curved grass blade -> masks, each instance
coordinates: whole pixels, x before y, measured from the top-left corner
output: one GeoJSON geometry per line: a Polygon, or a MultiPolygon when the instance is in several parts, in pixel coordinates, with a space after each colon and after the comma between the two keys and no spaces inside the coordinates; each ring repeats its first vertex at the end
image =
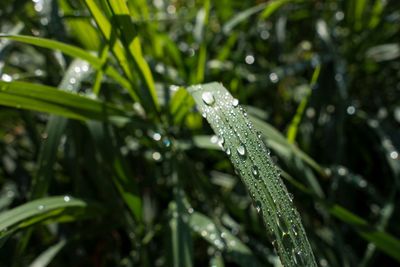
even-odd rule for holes
{"type": "Polygon", "coordinates": [[[82,212],[88,208],[88,203],[82,200],[73,198],[68,196],[57,196],[55,197],[51,197],[39,199],[29,202],[7,211],[0,213],[0,239],[19,229],[28,227],[37,223],[50,219],[58,218],[61,221],[69,221],[77,219],[75,212],[82,212]],[[67,211],[68,208],[70,212],[67,211]]]}
{"type": "Polygon", "coordinates": [[[49,265],[54,258],[61,250],[66,244],[66,242],[65,240],[61,240],[56,244],[48,248],[39,255],[29,266],[30,267],[45,267],[49,265]]]}
{"type": "Polygon", "coordinates": [[[194,232],[198,234],[213,246],[217,249],[225,254],[229,258],[240,266],[245,267],[250,266],[255,267],[262,266],[253,254],[250,248],[245,245],[242,241],[232,234],[226,228],[218,226],[208,217],[198,212],[193,212],[190,217],[189,223],[194,232]]]}
{"type": "Polygon", "coordinates": [[[204,115],[215,132],[220,138],[222,146],[236,169],[239,173],[255,204],[256,209],[260,214],[266,226],[266,232],[276,249],[284,266],[316,266],[313,254],[298,213],[295,209],[286,187],[280,179],[278,170],[268,155],[268,151],[244,111],[238,104],[238,100],[233,98],[225,88],[220,83],[210,83],[202,85],[193,86],[187,89],[193,96],[199,109],[204,115]]]}
{"type": "Polygon", "coordinates": [[[106,0],[109,6],[112,13],[112,17],[113,21],[116,25],[115,26],[119,29],[118,34],[120,40],[128,53],[134,64],[147,89],[139,92],[144,100],[151,103],[151,104],[155,110],[159,110],[159,106],[153,77],[149,66],[147,62],[143,57],[141,44],[136,32],[135,31],[135,26],[132,22],[128,7],[125,1],[121,0],[106,0]]]}
{"type": "Polygon", "coordinates": [[[69,118],[81,120],[89,120],[87,119],[101,120],[105,121],[108,117],[119,116],[126,116],[125,112],[109,104],[83,96],[64,91],[57,90],[57,88],[36,84],[24,82],[6,82],[0,81],[0,105],[37,111],[60,115],[69,118]]]}
{"type": "Polygon", "coordinates": [[[108,65],[104,66],[102,60],[92,55],[86,51],[80,48],[67,44],[57,41],[39,37],[20,35],[0,35],[0,38],[17,41],[22,43],[29,44],[40,47],[54,50],[58,50],[67,55],[84,60],[88,62],[97,70],[104,70],[105,74],[112,78],[131,93],[132,96],[135,95],[135,100],[139,100],[138,99],[131,86],[128,80],[121,76],[116,69],[108,65]]]}

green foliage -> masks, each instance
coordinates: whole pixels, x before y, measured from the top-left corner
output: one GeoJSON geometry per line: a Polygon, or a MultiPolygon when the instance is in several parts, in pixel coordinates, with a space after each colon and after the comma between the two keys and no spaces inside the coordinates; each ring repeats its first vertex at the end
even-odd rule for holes
{"type": "Polygon", "coordinates": [[[399,198],[400,158],[399,58],[400,4],[393,0],[307,1],[297,0],[241,1],[221,0],[217,1],[45,0],[25,1],[3,0],[0,7],[0,266],[247,266],[380,266],[394,266],[400,262],[399,198]]]}

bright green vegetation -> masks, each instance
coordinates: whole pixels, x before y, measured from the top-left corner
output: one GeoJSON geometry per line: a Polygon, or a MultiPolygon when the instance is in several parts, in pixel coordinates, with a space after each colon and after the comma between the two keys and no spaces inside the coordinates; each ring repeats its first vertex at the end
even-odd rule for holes
{"type": "Polygon", "coordinates": [[[392,0],[351,1],[275,0],[266,1],[72,0],[3,0],[0,7],[0,266],[169,266],[180,267],[203,266],[323,266],[396,266],[400,261],[399,197],[400,161],[400,64],[400,2],[392,0]]]}

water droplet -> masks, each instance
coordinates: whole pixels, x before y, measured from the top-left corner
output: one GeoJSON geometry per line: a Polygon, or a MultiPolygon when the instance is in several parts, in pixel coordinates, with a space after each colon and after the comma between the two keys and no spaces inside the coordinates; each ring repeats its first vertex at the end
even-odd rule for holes
{"type": "Polygon", "coordinates": [[[71,200],[70,196],[64,196],[64,200],[65,202],[69,202],[71,200]]]}
{"type": "Polygon", "coordinates": [[[210,139],[211,143],[216,144],[217,143],[219,139],[218,136],[214,135],[213,136],[212,135],[210,139]]]}
{"type": "Polygon", "coordinates": [[[69,83],[71,84],[75,84],[76,82],[76,80],[73,76],[71,79],[70,77],[69,83]]]}
{"type": "Polygon", "coordinates": [[[155,140],[156,141],[160,141],[162,136],[161,135],[160,133],[154,133],[152,137],[154,141],[155,140]]]}
{"type": "Polygon", "coordinates": [[[45,206],[44,205],[40,205],[36,208],[39,210],[44,210],[45,206]]]}
{"type": "Polygon", "coordinates": [[[160,153],[156,151],[157,152],[153,152],[152,154],[152,158],[156,161],[160,161],[162,157],[161,153],[160,153]]]}
{"type": "Polygon", "coordinates": [[[244,146],[242,145],[240,145],[237,149],[238,154],[241,156],[245,156],[246,152],[246,150],[244,146]]]}
{"type": "Polygon", "coordinates": [[[218,144],[222,149],[225,141],[223,137],[221,137],[223,136],[219,137],[218,142],[218,144]]]}
{"type": "Polygon", "coordinates": [[[279,78],[277,74],[273,72],[269,74],[269,78],[272,83],[277,83],[279,80],[279,78]]]}
{"type": "Polygon", "coordinates": [[[400,154],[396,151],[392,151],[390,154],[390,157],[395,160],[398,159],[399,155],[400,154]]]}
{"type": "Polygon", "coordinates": [[[207,114],[208,113],[204,112],[202,113],[202,117],[206,119],[207,118],[207,114]]]}
{"type": "Polygon", "coordinates": [[[282,217],[283,216],[278,215],[277,220],[277,224],[279,228],[280,228],[283,233],[287,233],[288,231],[288,230],[287,226],[282,217]]]}
{"type": "MultiPolygon", "coordinates": [[[[6,82],[11,82],[13,80],[12,76],[9,75],[5,73],[2,74],[0,79],[6,82]]],[[[3,88],[2,90],[4,90],[3,88]]]]}
{"type": "Polygon", "coordinates": [[[203,230],[202,232],[201,230],[201,234],[203,237],[207,236],[208,232],[207,234],[207,231],[203,230]]]}
{"type": "Polygon", "coordinates": [[[232,153],[231,152],[230,148],[227,148],[226,151],[225,151],[228,156],[232,153]]]}
{"type": "Polygon", "coordinates": [[[294,263],[298,265],[304,265],[305,262],[304,261],[302,256],[302,252],[300,251],[298,251],[292,250],[292,255],[294,263]]]}
{"type": "Polygon", "coordinates": [[[235,98],[232,100],[232,105],[233,107],[237,107],[239,103],[239,100],[235,98]]]}
{"type": "Polygon", "coordinates": [[[290,235],[286,233],[283,233],[282,238],[282,243],[285,248],[291,248],[292,244],[291,242],[290,235]]]}
{"type": "Polygon", "coordinates": [[[255,60],[254,56],[250,55],[248,55],[245,57],[245,60],[246,64],[250,64],[249,65],[253,64],[255,60]]]}
{"type": "Polygon", "coordinates": [[[351,106],[347,107],[347,114],[351,115],[355,114],[356,109],[355,108],[354,106],[351,106]]]}
{"type": "Polygon", "coordinates": [[[189,214],[191,214],[195,211],[194,210],[191,206],[190,208],[187,209],[189,210],[187,210],[189,214]]]}
{"type": "Polygon", "coordinates": [[[258,167],[254,165],[253,167],[252,165],[252,171],[253,175],[257,178],[259,177],[259,172],[258,167]]]}
{"type": "Polygon", "coordinates": [[[203,100],[205,104],[210,105],[214,104],[215,100],[213,94],[210,92],[204,92],[202,95],[202,100],[203,100]]]}

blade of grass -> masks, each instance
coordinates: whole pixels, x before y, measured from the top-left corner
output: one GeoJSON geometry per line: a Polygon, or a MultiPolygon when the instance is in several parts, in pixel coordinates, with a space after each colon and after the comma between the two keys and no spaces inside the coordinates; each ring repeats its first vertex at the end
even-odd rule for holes
{"type": "Polygon", "coordinates": [[[3,238],[19,229],[29,227],[37,223],[50,219],[54,219],[58,217],[58,220],[65,221],[75,220],[76,216],[72,212],[82,212],[88,208],[88,203],[82,200],[73,198],[68,196],[57,196],[39,199],[38,199],[19,206],[10,210],[0,213],[0,238],[3,238]],[[66,211],[70,208],[71,212],[66,211]]]}
{"type": "Polygon", "coordinates": [[[288,129],[287,136],[288,142],[292,144],[295,142],[299,125],[303,116],[306,107],[308,103],[308,101],[312,93],[312,89],[313,89],[318,79],[320,72],[321,68],[319,64],[315,69],[313,74],[311,80],[308,90],[308,91],[301,101],[296,111],[296,113],[291,122],[288,129]]]}
{"type": "Polygon", "coordinates": [[[24,82],[6,82],[0,81],[0,105],[38,111],[59,115],[74,119],[83,120],[92,119],[105,121],[108,117],[117,116],[126,116],[125,112],[110,104],[79,95],[64,91],[60,91],[53,87],[30,83],[24,82]]]}
{"type": "Polygon", "coordinates": [[[109,6],[112,13],[112,20],[115,24],[118,29],[118,36],[126,50],[128,55],[133,61],[135,66],[147,89],[147,90],[140,90],[143,100],[146,100],[148,106],[152,106],[153,109],[158,110],[159,108],[155,86],[152,74],[149,66],[143,56],[141,44],[136,32],[134,30],[135,26],[132,22],[128,7],[125,1],[121,0],[106,0],[109,6]]]}
{"type": "Polygon", "coordinates": [[[313,254],[299,216],[293,205],[291,198],[279,176],[278,170],[268,155],[268,151],[241,107],[239,107],[238,103],[220,83],[211,83],[202,85],[193,86],[187,89],[193,96],[199,109],[205,116],[213,129],[220,139],[226,153],[239,173],[255,204],[256,209],[260,214],[266,226],[266,231],[278,252],[284,266],[316,266],[313,254]]]}
{"type": "Polygon", "coordinates": [[[190,225],[194,232],[195,232],[204,239],[221,252],[225,254],[240,266],[245,267],[249,266],[256,267],[261,266],[261,265],[249,247],[248,247],[238,238],[232,234],[226,228],[219,226],[215,223],[208,217],[198,212],[193,212],[190,216],[190,225]]]}
{"type": "Polygon", "coordinates": [[[45,267],[49,265],[54,258],[63,248],[66,244],[66,240],[62,240],[55,244],[56,245],[51,246],[41,253],[29,266],[30,267],[45,267]]]}
{"type": "MultiPolygon", "coordinates": [[[[121,76],[116,69],[109,65],[103,66],[103,62],[98,58],[92,55],[88,52],[80,48],[67,44],[61,42],[43,38],[31,36],[19,35],[1,35],[0,33],[0,38],[11,40],[33,45],[40,47],[54,50],[58,50],[67,55],[84,60],[90,63],[95,69],[100,70],[104,70],[105,74],[112,78],[117,82],[123,87],[129,91],[133,90],[131,85],[128,80],[121,76]]],[[[137,99],[136,95],[135,97],[136,101],[137,99]]]]}

